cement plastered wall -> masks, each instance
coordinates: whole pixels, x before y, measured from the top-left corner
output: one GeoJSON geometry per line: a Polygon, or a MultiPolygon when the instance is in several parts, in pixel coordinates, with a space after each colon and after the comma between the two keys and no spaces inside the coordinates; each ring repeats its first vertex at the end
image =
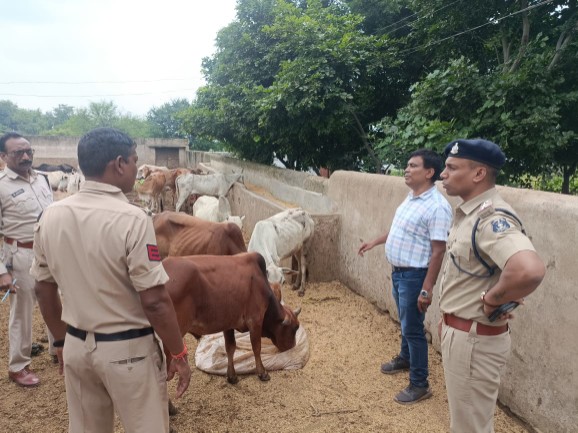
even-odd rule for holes
{"type": "MultiPolygon", "coordinates": [[[[500,400],[533,426],[543,432],[578,432],[578,345],[575,331],[578,326],[578,292],[575,287],[578,276],[576,253],[578,242],[578,197],[499,187],[500,193],[518,212],[539,254],[547,265],[548,273],[542,285],[530,296],[511,322],[512,352],[500,390],[500,400]]],[[[360,240],[371,240],[388,230],[396,209],[408,192],[402,178],[347,172],[336,172],[330,178],[328,195],[341,211],[341,228],[339,248],[340,280],[349,287],[388,311],[397,318],[395,304],[391,294],[390,268],[385,262],[383,247],[376,247],[362,258],[356,255],[360,240]]],[[[432,334],[433,345],[439,350],[439,341],[435,328],[440,316],[436,286],[434,301],[426,316],[426,327],[432,334]]],[[[449,200],[454,207],[458,200],[453,198],[449,200]]]]}
{"type": "MultiPolygon", "coordinates": [[[[578,197],[509,188],[498,187],[501,194],[518,212],[539,254],[547,265],[547,275],[541,286],[529,297],[511,322],[512,352],[500,390],[499,400],[540,432],[578,432],[578,345],[575,331],[578,327],[578,292],[575,287],[578,276],[577,250],[578,240],[578,197]]],[[[337,279],[397,319],[396,307],[391,294],[391,270],[385,259],[383,246],[376,247],[362,258],[356,254],[361,242],[371,240],[389,229],[396,209],[408,193],[403,178],[339,171],[333,174],[326,184],[321,205],[317,208],[312,200],[309,204],[312,212],[322,216],[326,207],[340,211],[328,225],[332,229],[316,237],[311,257],[311,276],[322,281],[326,279],[337,279]],[[330,247],[320,246],[327,241],[330,247]]],[[[210,164],[226,172],[237,171],[243,166],[245,178],[255,179],[262,177],[261,186],[280,199],[277,189],[279,183],[294,176],[289,185],[304,185],[302,174],[286,170],[282,178],[270,167],[254,169],[251,164],[221,157],[217,163],[213,157],[210,164]],[[274,173],[268,182],[266,173],[274,173]]],[[[262,197],[235,186],[231,194],[233,213],[246,215],[246,227],[249,233],[260,218],[278,212],[281,208],[262,197]]],[[[426,316],[426,328],[431,335],[432,343],[439,352],[440,343],[435,328],[440,316],[438,305],[438,290],[436,286],[433,303],[426,316]]],[[[281,189],[284,200],[302,205],[298,198],[302,195],[287,196],[289,190],[284,185],[281,189]]],[[[449,198],[450,203],[455,207],[459,199],[449,198]]]]}
{"type": "Polygon", "coordinates": [[[334,213],[336,210],[326,194],[328,183],[327,179],[305,173],[297,172],[276,167],[257,164],[232,158],[222,155],[209,153],[210,159],[210,166],[216,170],[225,173],[233,171],[237,172],[242,171],[244,176],[244,181],[269,190],[274,190],[277,198],[283,201],[297,203],[307,211],[321,213],[334,213]]]}
{"type": "MultiPolygon", "coordinates": [[[[339,244],[339,232],[340,216],[336,214],[323,214],[311,212],[315,225],[314,233],[307,256],[308,269],[308,277],[310,281],[332,281],[338,279],[338,264],[334,257],[339,244]]],[[[239,183],[236,183],[228,195],[233,215],[244,215],[243,230],[250,236],[257,222],[286,209],[249,190],[239,183]]],[[[291,263],[288,259],[281,264],[290,268],[291,263]]]]}
{"type": "MultiPolygon", "coordinates": [[[[80,137],[42,136],[31,136],[27,138],[35,150],[34,161],[35,165],[43,163],[55,164],[66,163],[78,168],[77,147],[80,137]]],[[[159,148],[174,147],[179,148],[179,166],[187,166],[185,149],[188,145],[186,140],[180,139],[170,139],[140,138],[135,140],[137,147],[137,154],[139,158],[139,164],[155,164],[155,147],[159,148]]]]}

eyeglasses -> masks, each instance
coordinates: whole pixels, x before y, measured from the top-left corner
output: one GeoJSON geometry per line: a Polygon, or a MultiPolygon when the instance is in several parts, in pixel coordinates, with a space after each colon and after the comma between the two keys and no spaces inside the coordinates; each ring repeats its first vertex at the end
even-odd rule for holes
{"type": "Polygon", "coordinates": [[[25,154],[29,156],[30,157],[32,157],[34,153],[34,149],[24,149],[22,150],[18,150],[10,152],[7,152],[7,156],[8,155],[15,158],[22,158],[24,155],[25,154]]]}

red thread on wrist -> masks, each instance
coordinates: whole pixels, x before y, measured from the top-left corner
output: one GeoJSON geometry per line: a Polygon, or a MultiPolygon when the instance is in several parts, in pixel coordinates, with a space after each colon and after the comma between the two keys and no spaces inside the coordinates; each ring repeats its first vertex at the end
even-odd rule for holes
{"type": "Polygon", "coordinates": [[[500,306],[498,305],[494,305],[490,303],[485,300],[485,295],[486,297],[487,293],[484,293],[484,295],[482,295],[481,299],[484,305],[486,305],[492,308],[497,308],[500,306]]]}
{"type": "Polygon", "coordinates": [[[182,351],[179,354],[175,355],[171,353],[172,358],[177,360],[179,359],[183,359],[187,356],[188,352],[187,346],[186,345],[184,341],[183,340],[183,345],[184,347],[182,351]]]}

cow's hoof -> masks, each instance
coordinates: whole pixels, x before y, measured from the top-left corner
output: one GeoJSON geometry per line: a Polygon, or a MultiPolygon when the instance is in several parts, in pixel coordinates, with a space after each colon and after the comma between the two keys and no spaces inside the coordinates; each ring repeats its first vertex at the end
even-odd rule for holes
{"type": "Polygon", "coordinates": [[[259,379],[262,381],[268,381],[270,380],[270,376],[267,372],[261,375],[259,375],[259,379]]]}
{"type": "Polygon", "coordinates": [[[230,377],[230,378],[228,377],[227,379],[228,383],[233,384],[233,385],[238,383],[238,377],[236,376],[234,377],[230,377]]]}
{"type": "Polygon", "coordinates": [[[178,409],[174,405],[170,399],[169,402],[169,406],[168,408],[169,416],[174,416],[178,414],[178,409]]]}

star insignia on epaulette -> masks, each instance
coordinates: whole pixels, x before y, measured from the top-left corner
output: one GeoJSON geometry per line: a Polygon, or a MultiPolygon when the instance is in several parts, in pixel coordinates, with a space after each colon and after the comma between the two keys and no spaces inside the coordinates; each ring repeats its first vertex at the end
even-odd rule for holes
{"type": "Polygon", "coordinates": [[[485,200],[480,206],[478,211],[478,215],[480,218],[484,218],[494,213],[495,211],[491,200],[485,200]]]}

